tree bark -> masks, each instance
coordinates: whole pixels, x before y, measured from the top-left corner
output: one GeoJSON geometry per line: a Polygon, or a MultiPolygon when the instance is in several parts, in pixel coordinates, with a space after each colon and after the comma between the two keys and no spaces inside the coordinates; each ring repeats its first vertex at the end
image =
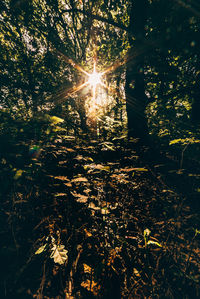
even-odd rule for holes
{"type": "MultiPolygon", "coordinates": [[[[197,76],[196,81],[196,83],[192,93],[193,99],[192,107],[191,116],[192,123],[196,126],[199,126],[200,124],[200,82],[199,84],[200,76],[200,72],[197,76]]],[[[198,66],[199,68],[200,70],[200,66],[198,66]]]]}
{"type": "MultiPolygon", "coordinates": [[[[147,103],[147,98],[145,94],[144,71],[144,61],[145,57],[143,55],[142,59],[135,62],[133,61],[134,64],[127,66],[126,75],[126,83],[125,87],[126,97],[126,104],[128,123],[128,138],[132,137],[137,138],[146,139],[148,135],[148,131],[147,122],[145,115],[145,111],[147,103]]],[[[132,0],[132,5],[130,15],[129,31],[130,31],[129,37],[130,49],[130,53],[137,53],[137,49],[139,49],[144,42],[145,38],[145,25],[147,17],[148,0],[132,0]]]]}

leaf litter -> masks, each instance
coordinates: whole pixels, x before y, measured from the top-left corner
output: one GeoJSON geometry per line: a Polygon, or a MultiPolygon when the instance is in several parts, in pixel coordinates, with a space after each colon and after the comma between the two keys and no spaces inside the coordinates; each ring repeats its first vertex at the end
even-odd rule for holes
{"type": "MultiPolygon", "coordinates": [[[[113,162],[113,154],[116,147],[109,143],[104,146],[95,141],[86,147],[80,144],[77,148],[71,139],[72,147],[66,147],[62,143],[44,148],[42,156],[35,166],[37,170],[29,181],[29,188],[23,194],[22,189],[26,182],[26,169],[23,167],[23,176],[19,176],[20,180],[13,178],[16,196],[17,192],[25,197],[19,200],[27,200],[28,204],[22,208],[21,204],[16,205],[15,210],[10,210],[6,200],[3,206],[8,219],[15,221],[17,230],[14,234],[15,240],[15,245],[21,253],[22,258],[7,275],[6,280],[10,288],[10,294],[19,293],[22,299],[28,292],[34,298],[40,288],[40,282],[37,286],[45,264],[46,276],[42,291],[43,298],[65,298],[70,291],[72,298],[107,298],[109,294],[119,292],[120,298],[137,298],[139,293],[141,298],[161,298],[168,294],[172,298],[198,298],[200,273],[199,258],[199,215],[193,212],[190,206],[186,204],[184,198],[170,185],[163,185],[154,169],[140,155],[142,149],[124,147],[121,151],[118,159],[113,162]],[[110,161],[108,153],[107,160],[101,156],[101,149],[112,152],[110,161]],[[18,267],[19,269],[16,279],[12,281],[12,276],[18,267]],[[27,241],[26,232],[27,228],[29,232],[27,241]],[[71,160],[72,153],[76,158],[71,160]],[[54,240],[53,244],[48,240],[54,240]],[[55,281],[59,281],[59,287],[55,281]]],[[[9,240],[5,238],[4,243],[8,245],[9,240]]]]}

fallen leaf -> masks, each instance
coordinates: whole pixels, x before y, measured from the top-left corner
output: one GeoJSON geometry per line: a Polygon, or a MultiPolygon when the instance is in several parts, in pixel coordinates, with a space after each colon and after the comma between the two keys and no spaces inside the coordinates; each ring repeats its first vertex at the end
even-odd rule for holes
{"type": "Polygon", "coordinates": [[[139,271],[135,268],[133,268],[133,273],[138,277],[140,277],[140,275],[139,271]]]}
{"type": "Polygon", "coordinates": [[[89,273],[90,275],[93,271],[92,268],[88,265],[87,264],[83,264],[84,269],[84,273],[89,273]]]}
{"type": "Polygon", "coordinates": [[[87,178],[83,177],[77,177],[79,178],[75,178],[70,181],[73,183],[79,182],[77,183],[82,182],[88,182],[87,178]]]}
{"type": "Polygon", "coordinates": [[[72,195],[77,198],[76,201],[80,203],[87,203],[88,199],[88,196],[87,196],[80,194],[79,194],[75,192],[71,192],[72,195]]]}
{"type": "Polygon", "coordinates": [[[100,285],[99,285],[93,280],[91,280],[87,279],[87,280],[81,283],[81,285],[82,287],[87,289],[88,291],[92,292],[94,296],[97,296],[98,294],[99,289],[100,291],[100,285]]]}
{"type": "Polygon", "coordinates": [[[75,152],[75,150],[71,148],[66,148],[66,151],[69,152],[75,152]]]}
{"type": "Polygon", "coordinates": [[[53,258],[55,263],[57,263],[61,265],[65,263],[68,259],[68,254],[67,256],[68,251],[65,249],[63,248],[66,246],[62,245],[55,245],[50,249],[52,250],[52,254],[51,254],[50,258],[53,258]]]}
{"type": "Polygon", "coordinates": [[[91,237],[92,235],[85,227],[84,231],[86,235],[86,237],[91,237]]]}
{"type": "Polygon", "coordinates": [[[69,179],[65,176],[55,176],[54,179],[56,179],[64,181],[69,181],[69,179]]]}

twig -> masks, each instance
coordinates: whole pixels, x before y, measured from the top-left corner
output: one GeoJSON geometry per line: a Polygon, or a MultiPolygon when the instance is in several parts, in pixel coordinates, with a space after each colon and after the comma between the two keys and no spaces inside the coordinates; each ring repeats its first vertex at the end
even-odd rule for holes
{"type": "Polygon", "coordinates": [[[43,295],[43,291],[46,278],[45,273],[46,260],[44,263],[43,270],[43,274],[39,289],[38,288],[37,294],[38,292],[36,299],[42,299],[43,295]]]}

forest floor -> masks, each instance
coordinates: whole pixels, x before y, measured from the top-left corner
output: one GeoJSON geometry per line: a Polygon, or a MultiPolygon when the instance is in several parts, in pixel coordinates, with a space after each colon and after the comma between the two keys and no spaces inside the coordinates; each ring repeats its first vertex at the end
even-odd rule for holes
{"type": "Polygon", "coordinates": [[[198,207],[200,180],[200,172],[198,166],[188,164],[186,169],[179,169],[179,163],[172,158],[160,155],[135,141],[128,143],[116,139],[113,143],[93,141],[87,142],[71,139],[63,141],[58,140],[41,148],[37,147],[28,152],[26,144],[20,143],[11,147],[1,157],[1,207],[0,224],[1,244],[0,255],[1,267],[0,298],[24,299],[29,298],[47,299],[76,298],[187,298],[200,298],[200,252],[199,248],[200,234],[200,221],[198,207]]]}

